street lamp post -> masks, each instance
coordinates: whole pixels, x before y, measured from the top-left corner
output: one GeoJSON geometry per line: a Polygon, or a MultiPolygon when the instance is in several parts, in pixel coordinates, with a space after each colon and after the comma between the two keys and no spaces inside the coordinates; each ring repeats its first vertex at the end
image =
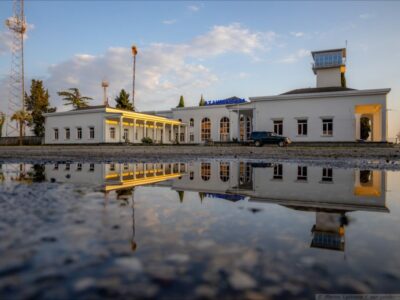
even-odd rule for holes
{"type": "Polygon", "coordinates": [[[136,111],[135,104],[135,79],[136,61],[136,56],[138,52],[136,46],[134,45],[132,45],[131,50],[132,50],[133,62],[133,73],[132,90],[132,102],[133,110],[136,111]]]}

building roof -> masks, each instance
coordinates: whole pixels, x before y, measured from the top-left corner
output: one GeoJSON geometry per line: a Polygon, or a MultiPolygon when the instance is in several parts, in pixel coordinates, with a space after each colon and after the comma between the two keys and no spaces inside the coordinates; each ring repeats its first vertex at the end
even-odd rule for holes
{"type": "Polygon", "coordinates": [[[113,115],[116,116],[121,116],[125,118],[135,119],[143,121],[147,121],[154,122],[164,123],[172,125],[179,125],[183,124],[181,121],[167,118],[165,117],[136,112],[128,110],[120,109],[107,106],[103,105],[96,106],[90,106],[82,108],[72,110],[68,111],[48,113],[42,114],[46,117],[55,117],[69,115],[84,114],[88,114],[103,113],[109,116],[113,115]]]}
{"type": "Polygon", "coordinates": [[[93,109],[105,108],[108,106],[104,105],[95,105],[93,106],[87,106],[73,109],[72,111],[79,111],[93,109]]]}
{"type": "Polygon", "coordinates": [[[305,91],[301,93],[286,93],[278,95],[270,96],[265,96],[251,97],[249,98],[251,102],[264,101],[279,101],[284,100],[307,99],[334,98],[338,97],[361,96],[384,95],[388,94],[391,90],[390,88],[378,89],[369,89],[363,90],[347,89],[349,90],[344,89],[335,91],[330,91],[320,92],[316,87],[313,92],[309,92],[305,91]]]}
{"type": "Polygon", "coordinates": [[[312,51],[311,53],[314,58],[315,54],[326,53],[342,51],[343,58],[344,57],[346,57],[346,48],[339,48],[335,49],[329,49],[316,51],[312,51]]]}
{"type": "Polygon", "coordinates": [[[291,90],[287,92],[280,94],[283,95],[301,94],[316,93],[334,92],[343,91],[355,91],[355,89],[343,87],[338,87],[332,86],[334,87],[330,87],[312,88],[304,88],[291,90]]]}

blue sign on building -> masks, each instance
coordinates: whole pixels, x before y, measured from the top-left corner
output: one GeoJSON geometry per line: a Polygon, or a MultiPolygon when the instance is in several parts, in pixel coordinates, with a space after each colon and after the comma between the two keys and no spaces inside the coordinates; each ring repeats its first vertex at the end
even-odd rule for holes
{"type": "Polygon", "coordinates": [[[238,104],[245,103],[246,101],[247,100],[243,99],[237,97],[232,97],[230,98],[218,100],[211,100],[205,101],[205,105],[207,106],[214,105],[221,105],[238,104]]]}

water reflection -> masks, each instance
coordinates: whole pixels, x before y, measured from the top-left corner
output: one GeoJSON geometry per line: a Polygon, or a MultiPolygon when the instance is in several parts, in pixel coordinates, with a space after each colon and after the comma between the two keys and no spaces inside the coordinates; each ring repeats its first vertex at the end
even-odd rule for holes
{"type": "MultiPolygon", "coordinates": [[[[274,163],[213,160],[205,161],[154,163],[63,163],[42,165],[10,164],[0,166],[0,179],[6,188],[8,184],[18,188],[2,189],[9,197],[15,197],[16,204],[10,209],[8,200],[0,197],[3,220],[16,207],[27,208],[24,218],[43,225],[29,237],[41,255],[51,253],[57,257],[63,252],[68,263],[78,252],[87,255],[75,269],[75,276],[81,276],[81,268],[96,253],[104,273],[130,280],[132,274],[120,268],[121,261],[128,270],[139,268],[136,262],[126,258],[139,258],[145,265],[138,278],[149,278],[164,291],[166,280],[176,280],[188,290],[205,281],[231,295],[243,282],[234,277],[244,278],[242,272],[252,277],[247,282],[263,296],[271,293],[262,287],[276,285],[283,300],[296,284],[308,296],[304,289],[336,292],[337,287],[346,286],[348,275],[358,279],[364,272],[363,282],[373,274],[392,276],[388,285],[397,280],[399,262],[392,250],[398,243],[390,232],[398,227],[398,209],[389,206],[394,213],[388,214],[387,202],[393,204],[393,194],[388,196],[387,184],[393,185],[393,179],[385,171],[345,169],[289,163],[274,163]],[[17,198],[27,197],[27,190],[47,195],[35,195],[40,205],[36,206],[35,201],[23,201],[17,198]],[[307,282],[293,274],[298,274],[319,280],[307,282]],[[57,240],[56,248],[40,243],[57,240]]],[[[16,226],[12,217],[8,223],[0,222],[0,228],[21,228],[21,224],[16,226]]],[[[6,254],[16,251],[4,244],[2,250],[6,254]]],[[[382,278],[369,285],[375,287],[385,283],[382,278]]],[[[342,291],[357,291],[359,283],[355,285],[342,291]]],[[[98,276],[98,265],[94,265],[93,278],[98,276]]],[[[31,230],[29,225],[19,235],[25,237],[27,230],[31,230]]]]}
{"type": "MultiPolygon", "coordinates": [[[[273,203],[295,210],[315,213],[315,223],[311,229],[311,247],[343,251],[345,247],[345,229],[348,224],[348,214],[355,211],[364,211],[387,212],[385,191],[386,183],[385,172],[373,170],[335,169],[327,167],[311,166],[291,164],[277,164],[231,161],[218,161],[204,162],[197,161],[185,163],[178,162],[170,163],[108,163],[104,164],[82,163],[70,163],[27,166],[23,164],[8,165],[10,180],[24,182],[35,182],[46,180],[53,182],[100,185],[106,197],[109,192],[115,191],[116,199],[132,205],[134,230],[134,199],[135,187],[149,184],[167,187],[176,191],[180,203],[184,202],[186,191],[198,192],[200,201],[206,199],[220,199],[233,202],[242,201],[248,205],[250,211],[257,212],[263,209],[263,205],[273,203]]],[[[132,248],[136,248],[133,229],[132,248]]],[[[0,178],[6,179],[1,168],[0,178]]]]}

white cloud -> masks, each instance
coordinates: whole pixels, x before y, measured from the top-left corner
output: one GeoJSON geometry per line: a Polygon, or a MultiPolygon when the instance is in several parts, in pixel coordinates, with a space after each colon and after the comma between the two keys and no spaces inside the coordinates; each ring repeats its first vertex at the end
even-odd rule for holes
{"type": "Polygon", "coordinates": [[[293,63],[294,63],[305,57],[309,56],[311,52],[309,50],[303,49],[299,49],[299,50],[292,54],[291,54],[280,60],[277,62],[284,63],[288,63],[286,64],[293,63]]]}
{"type": "MultiPolygon", "coordinates": [[[[13,37],[12,32],[7,28],[3,29],[5,30],[0,31],[0,55],[5,54],[11,52],[13,45],[13,40],[12,42],[13,37]]],[[[30,31],[34,29],[34,25],[28,23],[27,25],[27,29],[24,35],[24,39],[25,41],[28,37],[29,30],[30,31]]]]}
{"type": "Polygon", "coordinates": [[[191,5],[187,6],[188,9],[193,12],[196,12],[200,10],[200,7],[196,5],[191,5]]]}
{"type": "Polygon", "coordinates": [[[291,35],[295,37],[303,37],[304,36],[304,32],[290,32],[291,35]]]}
{"type": "Polygon", "coordinates": [[[243,72],[239,72],[238,77],[241,79],[247,78],[251,75],[249,73],[243,72]]]}
{"type": "MultiPolygon", "coordinates": [[[[252,31],[239,24],[233,24],[225,26],[215,26],[204,34],[200,35],[185,43],[171,44],[155,43],[143,48],[139,47],[139,52],[137,57],[136,90],[135,98],[137,107],[141,110],[150,110],[174,107],[181,94],[185,95],[187,105],[196,105],[201,94],[205,93],[206,89],[219,81],[217,74],[204,63],[207,59],[230,53],[245,55],[251,59],[259,53],[269,49],[274,42],[275,32],[260,32],[252,31]]],[[[97,99],[92,104],[100,104],[102,97],[101,80],[106,79],[111,83],[108,92],[111,102],[122,87],[131,93],[132,86],[132,60],[130,48],[113,47],[108,49],[102,55],[78,54],[60,63],[49,66],[48,75],[44,82],[50,93],[52,104],[61,109],[66,109],[56,92],[72,87],[78,87],[84,95],[97,99]]],[[[246,76],[243,72],[242,76],[246,76]]]]}
{"type": "Polygon", "coordinates": [[[178,21],[175,19],[171,19],[167,20],[164,20],[162,23],[166,25],[171,25],[176,23],[178,21]]]}
{"type": "Polygon", "coordinates": [[[360,19],[365,19],[363,20],[374,18],[374,15],[369,13],[364,13],[360,15],[359,16],[360,19]]]}

